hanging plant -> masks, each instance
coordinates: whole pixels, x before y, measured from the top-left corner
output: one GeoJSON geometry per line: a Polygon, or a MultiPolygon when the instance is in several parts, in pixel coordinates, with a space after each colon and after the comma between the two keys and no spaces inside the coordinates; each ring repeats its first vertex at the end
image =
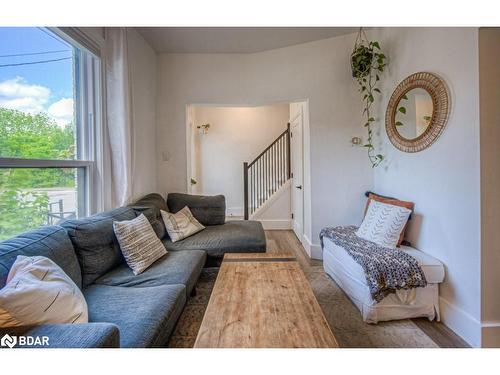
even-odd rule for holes
{"type": "Polygon", "coordinates": [[[364,107],[363,116],[366,116],[366,121],[364,125],[367,129],[367,140],[364,145],[367,149],[368,157],[373,167],[377,167],[383,160],[384,156],[380,154],[376,154],[373,144],[373,135],[372,124],[375,120],[371,113],[371,107],[375,100],[375,93],[379,94],[381,93],[377,86],[380,80],[380,74],[383,73],[386,63],[386,57],[382,52],[378,41],[368,41],[362,28],[360,28],[351,57],[351,62],[352,74],[360,86],[359,90],[363,96],[364,107]]]}

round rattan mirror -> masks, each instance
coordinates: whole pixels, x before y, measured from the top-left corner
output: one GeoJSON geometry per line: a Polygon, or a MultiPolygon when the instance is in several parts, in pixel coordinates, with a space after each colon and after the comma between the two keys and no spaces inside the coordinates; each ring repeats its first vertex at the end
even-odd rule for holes
{"type": "Polygon", "coordinates": [[[397,86],[388,103],[386,114],[386,130],[391,143],[400,150],[406,152],[418,152],[428,147],[438,138],[445,128],[450,108],[450,100],[447,88],[442,79],[432,73],[420,72],[411,75],[406,78],[397,86]]]}

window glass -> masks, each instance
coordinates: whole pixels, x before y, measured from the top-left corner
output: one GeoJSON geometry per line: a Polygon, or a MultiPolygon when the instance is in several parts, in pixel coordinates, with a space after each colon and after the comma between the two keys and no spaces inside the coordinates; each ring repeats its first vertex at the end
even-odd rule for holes
{"type": "Polygon", "coordinates": [[[61,31],[42,28],[0,28],[0,241],[24,231],[44,225],[60,224],[62,220],[88,215],[94,202],[93,197],[99,195],[99,176],[95,161],[99,146],[92,143],[98,133],[100,101],[99,88],[100,60],[61,31]],[[90,181],[94,182],[90,190],[90,181]]]}
{"type": "Polygon", "coordinates": [[[0,168],[0,241],[13,236],[21,232],[35,228],[42,225],[52,225],[60,223],[63,219],[74,218],[78,217],[79,193],[79,177],[84,171],[79,168],[0,168]]]}
{"type": "Polygon", "coordinates": [[[0,157],[44,159],[75,159],[77,152],[75,113],[75,98],[77,91],[75,87],[75,68],[78,50],[49,30],[42,28],[0,28],[0,100],[0,157]]]}

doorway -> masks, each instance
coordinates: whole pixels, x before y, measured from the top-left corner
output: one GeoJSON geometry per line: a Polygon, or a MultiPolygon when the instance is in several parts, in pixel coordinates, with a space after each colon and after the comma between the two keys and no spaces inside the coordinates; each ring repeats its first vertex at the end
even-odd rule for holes
{"type": "Polygon", "coordinates": [[[243,189],[243,162],[250,163],[272,144],[290,124],[290,179],[275,193],[267,194],[267,201],[249,219],[261,221],[265,230],[292,230],[308,251],[310,216],[309,196],[310,192],[308,157],[309,148],[305,144],[309,138],[307,101],[297,101],[255,105],[201,104],[191,104],[186,107],[187,193],[205,195],[224,194],[226,198],[228,220],[243,219],[244,200],[243,189]],[[283,105],[287,116],[277,115],[283,112],[283,105]]]}

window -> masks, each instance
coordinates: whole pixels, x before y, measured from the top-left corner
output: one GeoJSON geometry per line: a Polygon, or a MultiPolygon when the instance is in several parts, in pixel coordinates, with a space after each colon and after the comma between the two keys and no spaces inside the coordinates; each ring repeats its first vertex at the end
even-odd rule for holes
{"type": "Polygon", "coordinates": [[[87,215],[95,205],[95,193],[89,188],[96,172],[96,163],[99,116],[100,59],[60,31],[46,28],[0,28],[0,119],[0,241],[36,226],[58,224],[63,220],[87,215]]]}

